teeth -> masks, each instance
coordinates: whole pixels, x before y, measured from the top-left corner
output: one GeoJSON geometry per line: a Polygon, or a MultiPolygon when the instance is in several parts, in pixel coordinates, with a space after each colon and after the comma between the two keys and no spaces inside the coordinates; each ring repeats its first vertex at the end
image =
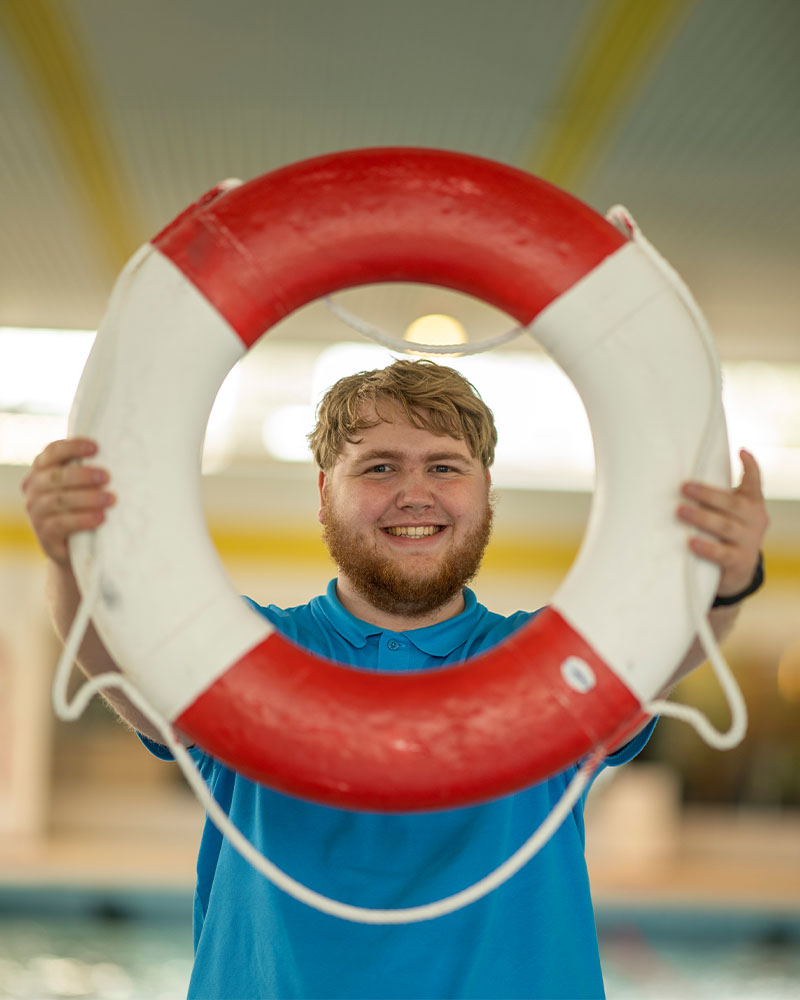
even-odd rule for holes
{"type": "Polygon", "coordinates": [[[441,530],[441,526],[410,526],[408,527],[390,527],[385,529],[389,534],[402,537],[412,537],[412,538],[429,536],[437,533],[441,530]]]}

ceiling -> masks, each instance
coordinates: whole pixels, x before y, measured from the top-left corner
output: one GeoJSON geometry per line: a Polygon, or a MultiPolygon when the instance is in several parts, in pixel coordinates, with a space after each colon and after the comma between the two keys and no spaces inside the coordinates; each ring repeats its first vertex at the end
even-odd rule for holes
{"type": "MultiPolygon", "coordinates": [[[[435,146],[477,154],[531,170],[560,185],[601,211],[621,201],[690,284],[712,323],[723,357],[800,361],[800,59],[800,5],[794,0],[276,0],[137,0],[136,4],[103,0],[0,0],[0,325],[95,328],[122,261],[196,197],[225,177],[251,178],[288,162],[338,149],[379,145],[435,146]]],[[[342,333],[331,320],[292,327],[291,336],[337,339],[342,333]]],[[[390,324],[395,299],[372,300],[390,324]]]]}

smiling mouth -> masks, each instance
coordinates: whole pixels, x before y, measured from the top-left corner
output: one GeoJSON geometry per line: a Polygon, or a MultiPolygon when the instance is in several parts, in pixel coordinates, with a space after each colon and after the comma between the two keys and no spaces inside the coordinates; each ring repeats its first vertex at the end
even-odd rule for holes
{"type": "Polygon", "coordinates": [[[409,526],[389,527],[382,529],[389,534],[397,537],[418,538],[435,535],[445,529],[443,525],[429,525],[427,526],[409,526]]]}

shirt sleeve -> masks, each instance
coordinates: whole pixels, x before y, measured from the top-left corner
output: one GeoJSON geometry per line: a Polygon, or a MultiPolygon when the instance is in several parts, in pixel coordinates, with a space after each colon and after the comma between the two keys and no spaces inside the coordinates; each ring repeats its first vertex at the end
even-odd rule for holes
{"type": "Polygon", "coordinates": [[[174,757],[169,748],[152,740],[137,731],[136,735],[149,752],[159,759],[165,761],[174,761],[174,757]]]}
{"type": "Polygon", "coordinates": [[[627,743],[618,750],[607,757],[605,762],[606,766],[619,766],[627,763],[636,757],[646,745],[650,738],[654,730],[658,718],[652,718],[648,724],[627,743]]]}

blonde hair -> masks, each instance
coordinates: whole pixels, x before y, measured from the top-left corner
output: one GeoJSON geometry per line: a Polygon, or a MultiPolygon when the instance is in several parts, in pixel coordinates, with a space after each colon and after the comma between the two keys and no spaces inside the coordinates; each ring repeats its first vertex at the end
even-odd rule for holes
{"type": "Polygon", "coordinates": [[[386,368],[356,374],[342,378],[328,389],[317,408],[315,428],[307,437],[316,462],[321,470],[328,470],[334,465],[346,442],[355,443],[357,433],[381,422],[380,402],[398,404],[411,424],[439,435],[447,435],[466,442],[471,454],[487,468],[493,463],[497,436],[493,415],[472,384],[454,369],[423,359],[413,361],[402,358],[386,368]],[[374,409],[375,417],[364,416],[370,409],[374,409]]]}

